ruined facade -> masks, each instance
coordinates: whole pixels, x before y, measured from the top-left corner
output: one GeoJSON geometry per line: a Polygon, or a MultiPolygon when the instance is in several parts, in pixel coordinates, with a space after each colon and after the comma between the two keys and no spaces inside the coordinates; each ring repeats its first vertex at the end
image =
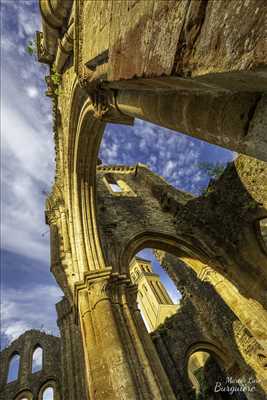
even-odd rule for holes
{"type": "Polygon", "coordinates": [[[34,330],[27,331],[14,341],[5,349],[0,354],[0,400],[52,400],[87,399],[84,373],[85,367],[81,336],[78,326],[75,322],[73,309],[65,297],[55,305],[56,307],[58,318],[57,322],[60,333],[60,337],[53,336],[42,331],[34,330]],[[41,349],[41,354],[39,360],[35,360],[34,354],[36,349],[41,349]],[[16,365],[12,365],[12,361],[17,356],[16,365]],[[38,368],[33,368],[35,363],[38,368]]]}
{"type": "Polygon", "coordinates": [[[1,352],[0,383],[0,400],[43,400],[45,391],[49,389],[54,393],[54,400],[62,399],[61,355],[60,344],[60,339],[36,330],[31,330],[26,332],[13,342],[5,349],[1,352]],[[34,371],[33,367],[34,359],[34,351],[38,348],[42,349],[42,353],[38,370],[34,371]],[[12,359],[17,355],[17,367],[14,368],[13,375],[11,374],[12,364],[12,359]]]}
{"type": "MultiPolygon", "coordinates": [[[[71,343],[75,355],[76,336],[81,336],[82,350],[72,364],[81,374],[74,374],[66,399],[88,398],[93,400],[146,399],[169,400],[195,396],[185,374],[184,354],[189,354],[194,342],[186,341],[189,347],[179,356],[176,343],[179,332],[175,320],[187,321],[181,308],[167,323],[167,340],[161,330],[153,341],[145,327],[136,303],[137,287],[130,282],[129,269],[131,261],[138,251],[148,247],[169,253],[184,264],[190,273],[184,285],[184,293],[191,293],[191,301],[183,300],[197,343],[210,341],[213,347],[209,348],[223,368],[234,376],[256,376],[259,381],[255,390],[246,394],[248,399],[262,399],[266,392],[267,308],[267,260],[266,237],[267,201],[266,82],[266,2],[262,0],[205,1],[183,0],[90,1],[82,0],[40,0],[42,31],[37,34],[38,59],[49,65],[50,74],[46,79],[48,86],[47,94],[52,97],[56,154],[56,175],[54,185],[46,204],[46,219],[51,231],[51,270],[65,295],[62,324],[66,332],[65,343],[71,343]],[[143,165],[129,166],[103,166],[98,158],[98,151],[106,123],[133,124],[136,117],[228,148],[243,154],[227,167],[222,176],[210,185],[206,194],[197,198],[174,188],[143,165]],[[174,370],[182,381],[181,388],[174,385],[174,370]],[[77,394],[81,387],[85,389],[86,395],[77,394]],[[114,193],[111,185],[118,185],[119,191],[114,193]],[[172,365],[168,360],[162,353],[170,355],[172,365]],[[215,349],[222,350],[219,357],[215,349]],[[205,290],[197,288],[201,283],[205,290]]],[[[177,277],[182,269],[176,264],[177,277]]]]}

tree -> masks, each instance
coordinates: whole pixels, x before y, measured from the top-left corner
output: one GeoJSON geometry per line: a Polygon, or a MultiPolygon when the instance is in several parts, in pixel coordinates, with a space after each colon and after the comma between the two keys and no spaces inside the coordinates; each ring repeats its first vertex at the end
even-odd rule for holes
{"type": "Polygon", "coordinates": [[[201,170],[206,173],[208,177],[215,179],[217,179],[221,176],[224,171],[226,167],[226,164],[218,162],[213,164],[214,163],[208,162],[203,162],[198,165],[201,170]]]}
{"type": "Polygon", "coordinates": [[[203,162],[198,164],[198,167],[210,178],[209,181],[208,185],[205,187],[200,188],[200,194],[206,196],[215,189],[212,188],[214,184],[219,178],[227,167],[227,164],[221,163],[219,162],[215,163],[207,162],[203,162]]]}
{"type": "Polygon", "coordinates": [[[31,55],[31,56],[36,54],[37,53],[37,49],[36,40],[32,40],[34,41],[29,41],[26,47],[26,50],[29,55],[31,55]]]}

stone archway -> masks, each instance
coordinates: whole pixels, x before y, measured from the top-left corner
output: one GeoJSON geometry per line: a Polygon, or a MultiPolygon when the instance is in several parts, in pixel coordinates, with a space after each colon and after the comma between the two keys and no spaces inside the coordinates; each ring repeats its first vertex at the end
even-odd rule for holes
{"type": "MultiPolygon", "coordinates": [[[[227,371],[233,364],[231,357],[212,343],[208,342],[202,342],[193,344],[188,350],[186,358],[187,360],[187,371],[188,379],[191,383],[196,391],[196,394],[200,395],[201,393],[205,396],[209,390],[212,396],[216,390],[216,385],[222,385],[226,386],[227,382],[227,371]],[[208,363],[210,364],[208,371],[205,371],[208,363]],[[205,382],[206,378],[208,382],[205,382]],[[207,377],[207,372],[209,376],[207,377]],[[203,388],[205,392],[203,393],[203,388]]],[[[220,398],[220,394],[216,396],[220,398]]]]}

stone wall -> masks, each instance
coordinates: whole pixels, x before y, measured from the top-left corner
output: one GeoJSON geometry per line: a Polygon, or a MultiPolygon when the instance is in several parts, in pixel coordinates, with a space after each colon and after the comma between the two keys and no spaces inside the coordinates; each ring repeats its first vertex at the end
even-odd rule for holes
{"type": "Polygon", "coordinates": [[[113,166],[99,166],[97,170],[97,220],[101,241],[107,264],[126,273],[131,259],[141,247],[160,247],[194,263],[196,267],[208,265],[229,280],[246,297],[254,299],[265,305],[266,299],[267,276],[266,271],[267,261],[266,252],[262,245],[261,233],[256,229],[260,219],[267,215],[266,191],[267,167],[265,163],[241,155],[236,161],[228,166],[219,180],[211,184],[205,194],[196,198],[189,194],[176,189],[143,165],[133,167],[113,166]],[[108,188],[104,179],[106,175],[125,182],[131,188],[132,192],[123,191],[114,195],[108,188]]]}
{"type": "Polygon", "coordinates": [[[226,2],[220,1],[215,2],[187,0],[178,1],[172,0],[137,0],[133,1],[117,0],[101,1],[97,0],[89,2],[80,0],[77,9],[79,16],[79,26],[78,33],[80,62],[97,75],[106,73],[109,81],[128,79],[135,77],[152,77],[165,75],[194,76],[201,76],[209,73],[256,69],[256,67],[266,62],[266,51],[264,47],[264,13],[267,4],[262,0],[238,0],[226,2]]]}

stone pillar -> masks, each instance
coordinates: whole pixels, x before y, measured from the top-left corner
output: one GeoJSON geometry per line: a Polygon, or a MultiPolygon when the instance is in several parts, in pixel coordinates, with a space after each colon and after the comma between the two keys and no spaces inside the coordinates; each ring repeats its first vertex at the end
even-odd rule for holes
{"type": "Polygon", "coordinates": [[[265,115],[267,108],[266,97],[257,93],[231,93],[206,91],[202,92],[170,91],[166,92],[153,90],[153,85],[152,90],[148,92],[133,90],[127,90],[121,89],[117,90],[114,102],[114,107],[118,109],[123,114],[151,122],[164,127],[190,135],[206,141],[262,160],[267,162],[267,143],[265,137],[266,124],[265,115]]]}
{"type": "Polygon", "coordinates": [[[61,337],[62,379],[62,391],[63,399],[70,400],[87,399],[87,392],[85,386],[85,366],[82,346],[82,342],[79,327],[75,322],[75,318],[73,308],[65,296],[61,301],[56,304],[56,308],[58,316],[57,322],[60,332],[61,337]]]}
{"type": "Polygon", "coordinates": [[[76,284],[75,289],[75,298],[78,314],[80,319],[87,370],[87,376],[90,398],[96,400],[160,399],[175,399],[174,395],[155,351],[152,344],[145,349],[144,343],[149,337],[147,332],[140,331],[133,316],[135,312],[129,304],[131,287],[130,281],[125,277],[112,272],[111,267],[93,272],[85,273],[83,282],[76,284]]]}
{"type": "Polygon", "coordinates": [[[163,365],[165,370],[169,377],[171,384],[176,396],[177,400],[190,400],[191,398],[192,390],[191,386],[187,385],[184,378],[180,374],[173,359],[173,354],[169,354],[169,350],[164,341],[161,335],[156,331],[151,335],[151,336],[163,365]]]}

